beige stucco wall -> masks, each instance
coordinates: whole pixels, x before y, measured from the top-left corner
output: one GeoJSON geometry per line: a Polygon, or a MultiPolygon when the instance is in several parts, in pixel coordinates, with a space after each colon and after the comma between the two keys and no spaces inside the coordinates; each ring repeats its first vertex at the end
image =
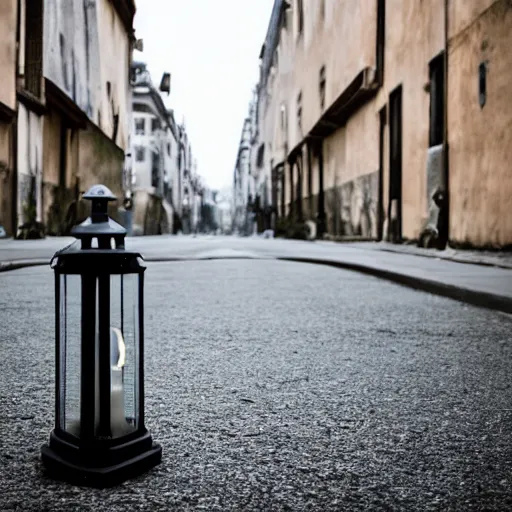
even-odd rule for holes
{"type": "Polygon", "coordinates": [[[0,81],[0,101],[12,109],[15,109],[15,97],[16,41],[17,4],[17,0],[2,0],[0,3],[0,69],[2,77],[0,81]]]}
{"type": "MultiPolygon", "coordinates": [[[[449,28],[450,38],[448,87],[449,99],[448,121],[451,207],[450,212],[450,238],[457,242],[466,242],[479,246],[488,244],[503,245],[512,243],[512,176],[509,171],[512,142],[512,106],[509,80],[512,61],[512,9],[509,0],[449,0],[449,28]],[[478,64],[488,61],[487,103],[482,110],[478,103],[478,64]]],[[[443,51],[445,46],[445,0],[386,0],[385,79],[376,97],[352,115],[348,122],[324,141],[324,190],[360,183],[365,175],[373,193],[379,161],[379,110],[388,107],[390,92],[402,85],[402,236],[407,239],[417,239],[425,226],[428,215],[427,180],[427,153],[429,145],[430,96],[425,88],[429,79],[429,62],[443,51]]],[[[264,101],[268,104],[260,120],[260,139],[272,145],[274,162],[278,161],[285,141],[290,151],[301,141],[321,115],[318,87],[319,67],[326,65],[326,108],[341,93],[361,69],[375,65],[376,1],[326,0],[326,16],[322,17],[318,0],[304,0],[304,33],[298,38],[295,0],[288,15],[288,29],[282,31],[278,66],[270,85],[270,97],[264,101]],[[296,103],[298,92],[302,91],[302,131],[298,129],[296,103]],[[287,129],[284,133],[280,125],[280,104],[287,104],[287,129]]],[[[387,215],[389,204],[389,110],[383,148],[383,211],[387,215]]],[[[318,161],[313,157],[313,196],[318,197],[318,161]]],[[[290,200],[290,174],[286,168],[286,203],[290,200]]],[[[309,196],[306,171],[304,175],[303,197],[309,196]]],[[[305,171],[308,159],[304,156],[305,171]]]]}
{"type": "Polygon", "coordinates": [[[18,107],[17,130],[17,163],[18,185],[17,210],[17,218],[18,226],[27,221],[26,208],[28,202],[30,187],[30,181],[31,177],[35,177],[36,220],[41,223],[43,214],[42,205],[42,177],[43,155],[43,118],[28,110],[23,104],[19,103],[18,107]]]}
{"type": "Polygon", "coordinates": [[[55,199],[55,188],[59,185],[60,163],[60,126],[61,128],[60,117],[51,110],[44,118],[43,125],[43,195],[42,199],[43,203],[43,217],[45,224],[48,224],[50,210],[55,199]]]}
{"type": "MultiPolygon", "coordinates": [[[[384,81],[375,101],[374,108],[377,136],[371,141],[377,145],[378,156],[378,128],[379,124],[378,111],[389,103],[389,95],[398,86],[402,84],[402,237],[410,239],[417,239],[426,220],[428,207],[426,199],[426,165],[430,112],[430,98],[424,87],[429,79],[429,62],[444,49],[444,0],[435,0],[412,2],[405,0],[386,0],[386,27],[384,81]]],[[[384,211],[387,216],[389,191],[389,139],[388,135],[389,116],[385,135],[384,176],[384,211]]]]}
{"type": "Polygon", "coordinates": [[[122,150],[114,144],[111,140],[107,139],[99,129],[90,123],[85,130],[80,130],[74,139],[79,145],[79,151],[71,154],[78,154],[77,165],[74,167],[79,169],[78,175],[80,179],[80,186],[82,191],[86,191],[90,186],[100,183],[108,187],[116,195],[118,199],[117,203],[111,203],[109,212],[116,218],[117,216],[117,209],[122,203],[123,196],[122,183],[122,171],[124,159],[124,154],[122,150]]]}
{"type": "Polygon", "coordinates": [[[449,10],[448,25],[450,38],[460,33],[467,28],[482,14],[496,2],[496,0],[448,0],[449,10]]]}
{"type": "MultiPolygon", "coordinates": [[[[16,34],[17,0],[3,0],[0,4],[0,70],[2,78],[0,82],[0,101],[12,110],[16,108],[15,82],[16,70],[16,34]]],[[[0,122],[0,223],[8,234],[12,234],[12,203],[14,199],[12,195],[13,167],[12,142],[13,124],[0,122]]]]}
{"type": "Polygon", "coordinates": [[[114,105],[114,111],[119,114],[119,128],[115,143],[124,150],[128,147],[129,118],[128,114],[129,106],[129,84],[128,80],[129,70],[129,38],[118,14],[110,0],[99,0],[98,5],[99,45],[101,52],[100,64],[101,68],[101,77],[100,100],[101,121],[100,128],[109,138],[113,134],[113,125],[112,100],[114,105]],[[107,82],[111,82],[111,94],[110,99],[107,93],[107,82]]]}
{"type": "MultiPolygon", "coordinates": [[[[512,108],[510,79],[512,66],[512,7],[507,0],[497,2],[469,27],[450,40],[449,66],[449,104],[448,119],[450,154],[450,239],[456,242],[477,245],[499,245],[512,244],[512,175],[511,171],[512,151],[512,108]],[[478,96],[478,67],[481,62],[487,62],[487,99],[484,107],[480,108],[478,96]]],[[[490,2],[478,2],[483,7],[490,2]]]]}
{"type": "MultiPolygon", "coordinates": [[[[320,8],[321,3],[317,0],[304,0],[304,31],[302,35],[297,34],[297,15],[292,10],[293,42],[294,48],[293,85],[290,89],[290,149],[297,145],[314,125],[322,113],[319,92],[319,75],[322,65],[326,66],[326,90],[325,107],[329,106],[346,88],[362,69],[375,66],[376,24],[376,0],[332,0],[327,2],[325,19],[321,17],[320,8]],[[296,101],[299,92],[302,92],[302,130],[297,126],[296,101]]],[[[292,4],[296,11],[296,1],[292,4]]]]}

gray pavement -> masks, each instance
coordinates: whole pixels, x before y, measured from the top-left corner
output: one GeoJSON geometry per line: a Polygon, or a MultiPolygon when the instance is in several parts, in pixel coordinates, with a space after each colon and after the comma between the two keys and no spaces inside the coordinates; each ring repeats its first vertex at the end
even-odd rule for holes
{"type": "MultiPolygon", "coordinates": [[[[495,266],[456,262],[447,258],[422,257],[404,246],[400,252],[389,250],[390,244],[374,244],[370,243],[346,244],[327,242],[309,242],[275,239],[225,237],[206,236],[193,237],[160,236],[156,237],[136,237],[127,239],[127,248],[141,251],[148,261],[164,261],[184,259],[251,258],[285,259],[315,263],[322,263],[367,273],[405,285],[480,306],[512,313],[512,269],[495,266]]],[[[18,268],[27,264],[47,264],[55,251],[71,242],[73,238],[49,238],[42,241],[18,241],[10,240],[0,242],[0,269],[18,268]]]]}
{"type": "MultiPolygon", "coordinates": [[[[146,423],[163,447],[163,463],[148,474],[110,490],[90,490],[48,480],[39,461],[39,447],[46,440],[53,423],[54,312],[52,271],[48,268],[34,267],[0,274],[0,408],[0,509],[50,511],[279,510],[350,511],[354,510],[455,511],[512,510],[512,464],[510,438],[512,431],[512,353],[510,316],[403,287],[355,272],[285,261],[253,260],[185,261],[148,264],[146,290],[146,423]]],[[[181,249],[185,254],[193,243],[181,249]]]]}

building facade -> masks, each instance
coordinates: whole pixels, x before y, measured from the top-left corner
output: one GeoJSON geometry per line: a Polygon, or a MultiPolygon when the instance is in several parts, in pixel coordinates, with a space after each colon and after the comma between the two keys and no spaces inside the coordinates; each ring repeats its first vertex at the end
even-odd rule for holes
{"type": "MultiPolygon", "coordinates": [[[[6,51],[2,52],[3,83],[0,89],[3,115],[0,127],[0,161],[5,170],[0,177],[0,221],[9,235],[25,238],[52,234],[57,235],[69,233],[71,227],[87,215],[79,194],[93,184],[100,182],[110,187],[122,202],[125,192],[123,188],[123,167],[128,146],[129,118],[129,71],[133,41],[133,18],[136,10],[133,0],[10,0],[1,4],[0,21],[6,51]]],[[[113,206],[110,213],[119,219],[117,206],[113,206]]]]}
{"type": "Polygon", "coordinates": [[[259,195],[267,191],[272,210],[281,218],[315,222],[319,236],[397,241],[416,240],[422,245],[444,246],[448,240],[455,245],[503,247],[512,244],[512,225],[507,211],[512,193],[512,180],[506,164],[511,139],[512,105],[505,92],[512,57],[508,49],[512,41],[512,6],[507,0],[433,0],[429,2],[410,2],[406,0],[366,0],[360,3],[347,0],[276,0],[260,57],[256,140],[259,195]]]}
{"type": "Polygon", "coordinates": [[[252,164],[254,129],[253,119],[251,115],[253,111],[253,104],[251,104],[249,110],[249,116],[244,120],[236,162],[233,179],[233,207],[232,212],[233,232],[238,234],[249,235],[253,233],[255,228],[254,223],[254,208],[255,186],[254,172],[252,164]]]}
{"type": "Polygon", "coordinates": [[[145,64],[141,63],[134,63],[132,69],[132,126],[131,149],[134,178],[133,216],[132,233],[136,235],[150,235],[171,233],[173,228],[173,176],[178,170],[177,162],[178,132],[172,113],[166,108],[159,92],[153,85],[145,64]]]}

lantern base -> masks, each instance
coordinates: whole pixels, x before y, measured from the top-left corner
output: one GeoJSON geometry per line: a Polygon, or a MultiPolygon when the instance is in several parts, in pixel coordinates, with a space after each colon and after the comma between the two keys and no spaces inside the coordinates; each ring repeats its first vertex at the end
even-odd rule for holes
{"type": "Polygon", "coordinates": [[[81,448],[77,445],[61,437],[54,430],[50,436],[50,442],[42,446],[41,451],[42,460],[50,476],[77,485],[99,488],[112,487],[149,470],[161,462],[162,450],[160,445],[153,442],[148,431],[136,438],[117,444],[110,442],[100,441],[81,448]]]}

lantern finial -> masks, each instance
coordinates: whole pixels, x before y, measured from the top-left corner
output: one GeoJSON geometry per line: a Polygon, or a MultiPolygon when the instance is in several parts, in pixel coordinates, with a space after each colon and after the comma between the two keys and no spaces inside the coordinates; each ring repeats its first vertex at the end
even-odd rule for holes
{"type": "Polygon", "coordinates": [[[82,197],[92,201],[91,210],[91,216],[78,226],[75,226],[72,230],[72,235],[82,240],[82,249],[88,249],[92,248],[92,239],[96,237],[99,249],[111,249],[111,240],[114,239],[116,248],[120,248],[124,246],[124,238],[126,235],[126,229],[115,221],[108,217],[108,202],[118,200],[109,188],[103,185],[93,185],[82,197]]]}

